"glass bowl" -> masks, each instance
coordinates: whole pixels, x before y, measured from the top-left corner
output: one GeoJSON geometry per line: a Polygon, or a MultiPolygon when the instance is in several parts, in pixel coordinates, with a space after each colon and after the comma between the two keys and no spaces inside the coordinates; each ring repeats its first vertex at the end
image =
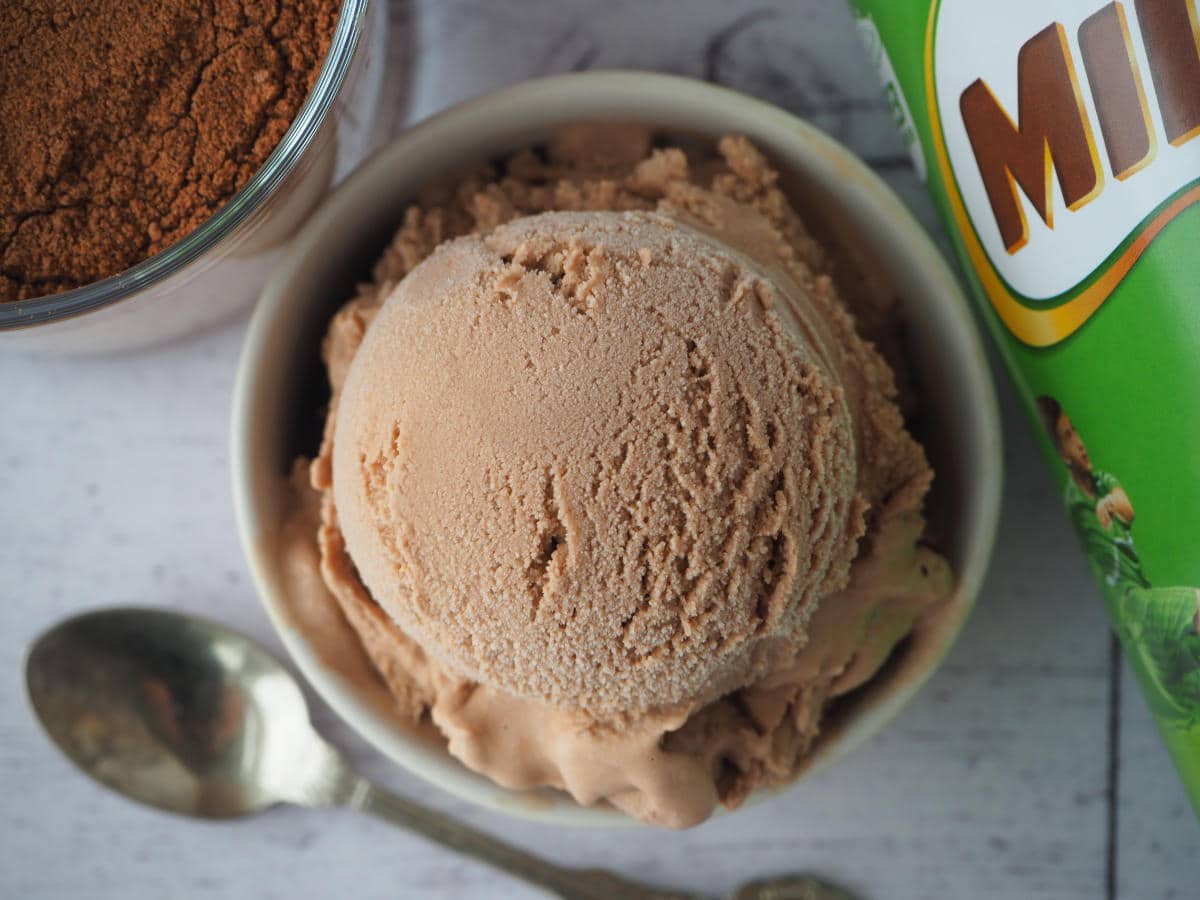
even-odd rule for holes
{"type": "Polygon", "coordinates": [[[125,350],[156,343],[227,321],[251,306],[291,237],[339,177],[354,168],[369,151],[386,55],[387,10],[385,0],[344,0],[329,50],[313,88],[284,137],[260,169],[222,209],[179,242],[116,275],[70,291],[29,300],[0,303],[0,350],[99,353],[125,350]]]}

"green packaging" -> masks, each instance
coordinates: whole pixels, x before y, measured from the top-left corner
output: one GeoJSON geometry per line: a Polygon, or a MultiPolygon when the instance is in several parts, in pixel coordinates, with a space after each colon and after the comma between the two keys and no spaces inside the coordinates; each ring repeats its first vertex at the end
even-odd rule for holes
{"type": "Polygon", "coordinates": [[[996,5],[969,0],[850,0],[904,137],[950,233],[971,290],[1034,422],[1113,622],[1196,810],[1200,816],[1200,377],[1200,21],[1196,0],[1014,0],[996,5]]]}

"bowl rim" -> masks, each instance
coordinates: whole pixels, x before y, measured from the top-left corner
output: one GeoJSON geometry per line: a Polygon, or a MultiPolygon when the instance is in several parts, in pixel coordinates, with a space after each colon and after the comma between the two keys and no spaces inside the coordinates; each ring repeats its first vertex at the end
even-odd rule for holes
{"type": "MultiPolygon", "coordinates": [[[[963,345],[961,381],[977,411],[970,427],[982,456],[977,465],[986,476],[969,485],[972,541],[965,548],[952,603],[954,612],[937,626],[936,651],[923,658],[916,674],[855,715],[852,725],[817,750],[811,763],[781,791],[846,755],[877,732],[907,704],[937,668],[958,637],[986,576],[998,527],[1003,469],[999,407],[982,339],[961,286],[940,250],[888,185],[851,151],[812,125],[775,106],[732,90],[681,76],[611,69],[538,78],[461,103],[413,126],[364,162],[326,199],[300,231],[264,289],[247,331],[234,388],[230,450],[235,512],[239,536],[259,598],[293,660],[321,696],[357,732],[393,762],[454,795],[496,811],[558,825],[615,826],[639,824],[616,810],[578,806],[572,800],[528,802],[529,793],[504,789],[464,767],[443,750],[437,753],[410,735],[401,734],[320,659],[284,609],[260,548],[265,526],[255,503],[254,433],[256,428],[255,391],[262,374],[273,323],[285,307],[288,276],[305,257],[320,251],[320,235],[343,214],[341,210],[378,172],[394,168],[414,149],[455,145],[484,129],[502,127],[508,110],[538,110],[544,131],[574,121],[638,118],[637,112],[670,105],[682,116],[719,115],[729,131],[769,133],[796,150],[796,155],[814,154],[844,182],[855,199],[895,225],[893,237],[906,257],[934,284],[943,316],[963,345]],[[572,116],[555,115],[550,100],[571,99],[572,116]],[[738,127],[753,119],[756,128],[738,127]]],[[[749,802],[772,794],[759,791],[749,802]]]]}
{"type": "Polygon", "coordinates": [[[255,174],[213,215],[174,244],[112,276],[63,292],[0,304],[0,331],[23,329],[66,320],[118,304],[163,281],[201,257],[235,231],[254,212],[271,198],[309,148],[331,111],[352,64],[365,27],[370,4],[380,0],[342,0],[330,46],[311,90],[282,138],[255,174]]]}

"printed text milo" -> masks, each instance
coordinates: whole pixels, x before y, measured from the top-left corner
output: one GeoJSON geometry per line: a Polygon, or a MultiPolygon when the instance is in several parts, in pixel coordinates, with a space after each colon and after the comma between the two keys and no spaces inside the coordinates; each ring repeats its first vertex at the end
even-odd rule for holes
{"type": "Polygon", "coordinates": [[[965,0],[851,0],[905,138],[945,219],[972,288],[1028,407],[1114,624],[1199,813],[1200,809],[1200,18],[1196,0],[1013,0],[1001,5],[965,0]]]}

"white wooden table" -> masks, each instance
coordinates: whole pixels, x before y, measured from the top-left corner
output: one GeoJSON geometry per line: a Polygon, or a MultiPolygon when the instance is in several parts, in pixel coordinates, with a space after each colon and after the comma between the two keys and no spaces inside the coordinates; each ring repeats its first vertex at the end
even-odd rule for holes
{"type": "MultiPolygon", "coordinates": [[[[665,885],[716,892],[756,876],[811,868],[873,898],[1190,898],[1200,896],[1200,833],[1136,686],[1115,653],[1105,616],[1012,396],[1002,381],[1008,473],[1004,517],[993,570],[977,610],[947,664],[893,726],[848,760],[773,801],[686,833],[561,831],[481,812],[438,792],[382,760],[317,702],[317,722],[366,772],[393,787],[566,864],[608,867],[665,885]]],[[[426,844],[355,815],[282,809],[231,825],[198,824],[135,807],[85,781],[49,746],[27,711],[19,675],[27,642],[61,617],[88,607],[122,603],[159,604],[207,614],[241,627],[282,653],[254,596],[236,539],[228,487],[227,420],[231,386],[244,325],[157,349],[107,360],[0,357],[0,896],[125,898],[528,897],[532,891],[426,844]]],[[[880,169],[930,227],[938,229],[922,188],[908,168],[840,0],[753,2],[625,0],[430,0],[395,6],[389,120],[396,128],[454,101],[534,75],[586,67],[640,66],[711,78],[773,101],[831,131],[880,169]]]]}

